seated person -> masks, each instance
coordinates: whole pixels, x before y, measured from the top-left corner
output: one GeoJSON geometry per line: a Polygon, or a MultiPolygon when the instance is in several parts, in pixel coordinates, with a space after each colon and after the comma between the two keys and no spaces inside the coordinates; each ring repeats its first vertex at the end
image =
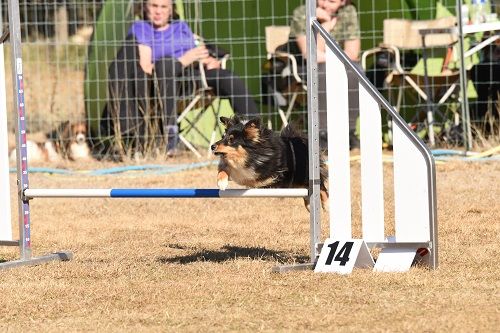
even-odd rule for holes
{"type": "MultiPolygon", "coordinates": [[[[134,41],[132,47],[125,45],[118,58],[125,58],[121,63],[116,61],[110,68],[110,80],[113,76],[118,84],[125,85],[124,89],[129,97],[121,100],[118,105],[121,136],[136,138],[144,132],[146,126],[141,118],[140,110],[147,105],[148,87],[154,73],[157,79],[156,91],[160,94],[158,106],[162,118],[163,132],[167,137],[167,156],[174,156],[178,137],[176,101],[177,92],[182,88],[180,83],[187,74],[186,68],[199,61],[204,65],[207,83],[213,90],[216,95],[230,99],[232,107],[236,114],[248,117],[259,113],[255,102],[250,96],[244,82],[230,71],[221,68],[221,63],[209,53],[208,49],[203,45],[196,46],[194,35],[186,23],[178,20],[171,0],[146,0],[145,7],[145,16],[147,20],[135,21],[129,30],[128,39],[134,41]],[[123,71],[121,75],[117,75],[116,71],[123,71]],[[135,59],[135,63],[128,60],[135,59]]],[[[107,110],[109,119],[110,110],[107,110]]]]}
{"type": "MultiPolygon", "coordinates": [[[[332,36],[338,42],[350,59],[356,62],[359,60],[360,46],[360,31],[356,8],[352,5],[350,0],[317,0],[316,17],[321,24],[332,36]]],[[[319,36],[317,43],[318,80],[319,106],[320,146],[326,149],[326,130],[327,126],[326,113],[326,86],[325,77],[326,45],[325,40],[319,36]]],[[[291,22],[291,32],[290,37],[291,41],[295,41],[300,56],[305,60],[307,55],[306,32],[306,7],[303,5],[298,7],[294,10],[291,22]]],[[[354,133],[356,126],[356,120],[359,110],[357,92],[357,80],[349,78],[349,107],[350,119],[349,123],[350,135],[350,144],[351,148],[355,148],[359,147],[359,142],[354,133]]],[[[307,70],[305,64],[299,70],[299,74],[304,80],[307,70]]],[[[289,45],[290,52],[294,54],[293,49],[295,45],[289,45]]],[[[352,76],[348,71],[348,76],[352,76]]]]}
{"type": "MultiPolygon", "coordinates": [[[[352,5],[350,0],[317,0],[316,17],[321,24],[341,46],[352,61],[359,61],[360,45],[360,31],[356,8],[352,5]]],[[[295,39],[296,43],[301,54],[305,59],[307,54],[306,37],[306,9],[304,5],[298,7],[294,10],[291,22],[291,37],[295,39]]],[[[325,40],[319,36],[317,44],[317,59],[318,63],[324,63],[326,60],[326,47],[325,40]]]]}

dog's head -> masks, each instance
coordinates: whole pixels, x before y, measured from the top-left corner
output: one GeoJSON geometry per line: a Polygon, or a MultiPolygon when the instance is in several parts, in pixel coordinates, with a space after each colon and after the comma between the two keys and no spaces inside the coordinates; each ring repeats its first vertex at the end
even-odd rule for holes
{"type": "Polygon", "coordinates": [[[241,119],[236,116],[232,117],[233,118],[221,117],[220,118],[221,123],[225,126],[226,130],[222,139],[218,141],[211,146],[212,152],[216,155],[233,160],[245,160],[248,154],[247,148],[253,147],[261,141],[261,135],[260,118],[254,118],[247,121],[241,119]]]}
{"type": "Polygon", "coordinates": [[[83,144],[86,143],[87,133],[87,127],[85,123],[83,122],[77,122],[79,123],[75,123],[71,124],[71,138],[73,138],[75,142],[79,144],[83,144]]]}

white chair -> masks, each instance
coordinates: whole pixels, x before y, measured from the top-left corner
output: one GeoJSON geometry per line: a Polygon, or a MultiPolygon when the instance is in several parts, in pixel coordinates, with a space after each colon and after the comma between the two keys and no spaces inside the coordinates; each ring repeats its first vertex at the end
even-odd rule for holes
{"type": "Polygon", "coordinates": [[[395,108],[399,113],[404,89],[408,84],[427,105],[427,119],[428,135],[430,146],[434,145],[434,132],[433,128],[434,118],[434,106],[439,106],[446,102],[458,88],[460,71],[448,69],[453,47],[458,39],[455,28],[456,20],[454,16],[439,19],[418,21],[402,19],[384,19],[383,42],[379,46],[363,52],[361,59],[362,67],[366,72],[367,66],[367,57],[386,52],[393,61],[390,72],[385,79],[385,84],[399,88],[395,108]],[[405,70],[401,63],[401,52],[409,50],[418,50],[422,51],[423,72],[417,70],[419,63],[411,70],[405,70]],[[446,56],[439,59],[441,66],[439,73],[429,73],[428,69],[427,48],[444,48],[448,51],[446,56]],[[437,102],[432,101],[438,94],[440,98],[437,102]]]}
{"type": "MultiPolygon", "coordinates": [[[[291,114],[298,101],[298,97],[305,94],[306,90],[305,82],[299,77],[297,58],[293,55],[285,51],[277,49],[281,46],[286,45],[289,40],[290,34],[290,26],[267,26],[265,29],[265,36],[268,64],[273,67],[273,62],[277,61],[284,64],[283,69],[278,73],[272,73],[278,76],[287,82],[286,87],[282,89],[275,87],[269,87],[274,99],[274,104],[278,107],[278,111],[284,127],[287,125],[291,114]],[[285,112],[282,108],[286,108],[285,112]]],[[[273,82],[268,82],[269,86],[273,82]]]]}

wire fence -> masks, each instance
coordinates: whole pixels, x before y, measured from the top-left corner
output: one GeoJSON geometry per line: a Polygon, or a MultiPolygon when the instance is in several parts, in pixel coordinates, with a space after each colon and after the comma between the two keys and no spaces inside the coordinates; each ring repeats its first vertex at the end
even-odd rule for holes
{"type": "MultiPolygon", "coordinates": [[[[33,132],[51,132],[65,122],[75,123],[83,121],[90,127],[88,132],[91,145],[96,146],[116,132],[103,132],[102,121],[105,108],[111,104],[109,72],[110,66],[126,38],[129,27],[143,13],[143,3],[125,0],[89,0],[35,1],[21,0],[20,6],[24,64],[28,129],[33,132]]],[[[307,126],[305,88],[293,75],[290,62],[270,57],[266,48],[266,26],[289,26],[295,8],[303,4],[304,0],[176,0],[177,10],[193,32],[230,55],[227,67],[243,80],[265,123],[278,131],[286,120],[306,132],[307,126]]],[[[393,51],[375,53],[365,60],[364,69],[368,77],[399,111],[424,140],[428,140],[426,111],[431,107],[435,116],[434,123],[438,146],[463,144],[462,138],[459,93],[457,44],[455,39],[448,47],[429,47],[426,53],[430,80],[426,86],[424,78],[422,47],[402,48],[399,63],[404,74],[393,71],[397,60],[393,51]],[[419,89],[415,89],[405,77],[412,77],[419,89]]],[[[494,39],[466,60],[468,79],[468,93],[472,124],[475,138],[498,140],[500,68],[500,42],[494,39]]],[[[456,15],[456,1],[415,0],[403,1],[358,0],[353,2],[357,10],[362,53],[380,45],[388,35],[388,19],[426,20],[456,15]]],[[[232,114],[231,103],[220,99],[201,98],[189,116],[180,125],[182,135],[196,147],[205,147],[222,133],[214,128],[214,116],[232,114]],[[208,110],[198,116],[199,110],[204,110],[212,103],[208,110]],[[192,122],[196,123],[196,130],[190,130],[192,122]]],[[[497,22],[500,5],[496,1],[486,1],[480,19],[475,6],[463,7],[466,23],[497,22]]],[[[485,40],[498,35],[497,31],[467,34],[465,48],[469,49],[485,40]]],[[[149,126],[150,147],[164,147],[159,144],[167,135],[161,125],[156,128],[149,126]]],[[[13,105],[11,76],[6,76],[8,106],[13,105]]],[[[2,1],[3,31],[8,30],[7,1],[2,1]]],[[[8,40],[5,45],[6,73],[12,71],[8,40]]],[[[151,121],[165,121],[160,114],[148,114],[143,109],[141,115],[149,117],[151,121]]],[[[197,94],[178,98],[188,102],[178,109],[182,111],[197,94]]],[[[14,113],[8,112],[9,130],[14,130],[14,113]]],[[[106,154],[110,151],[101,148],[96,154],[106,154]]],[[[389,145],[391,138],[383,138],[389,145]]]]}

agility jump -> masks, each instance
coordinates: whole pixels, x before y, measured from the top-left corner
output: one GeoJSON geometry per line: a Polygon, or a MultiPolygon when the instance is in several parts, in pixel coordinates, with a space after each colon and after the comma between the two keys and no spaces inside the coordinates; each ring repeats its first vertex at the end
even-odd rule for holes
{"type": "Polygon", "coordinates": [[[308,197],[308,189],[229,189],[224,191],[217,189],[144,189],[125,188],[121,189],[28,189],[23,192],[28,199],[41,198],[253,198],[276,197],[287,197],[291,198],[302,197],[308,197]]]}
{"type": "Polygon", "coordinates": [[[339,46],[315,18],[315,0],[306,0],[308,66],[307,71],[309,156],[309,189],[257,189],[220,191],[216,189],[33,189],[29,187],[26,148],[26,133],[23,70],[21,52],[21,38],[18,0],[8,0],[11,42],[12,72],[16,110],[17,177],[19,220],[19,240],[5,239],[0,241],[0,245],[20,246],[20,259],[0,264],[0,269],[37,264],[55,260],[69,260],[73,256],[68,252],[61,252],[35,258],[31,254],[30,200],[45,197],[63,197],[161,198],[270,197],[308,197],[310,204],[310,262],[302,264],[278,267],[274,270],[280,272],[298,269],[313,269],[323,272],[350,273],[354,267],[372,268],[378,271],[406,271],[417,258],[434,270],[438,264],[435,169],[434,160],[428,147],[419,139],[355,64],[351,62],[339,46]],[[331,195],[329,211],[330,217],[330,236],[325,242],[320,242],[320,156],[318,132],[318,84],[316,54],[316,39],[319,34],[324,38],[327,46],[326,79],[327,85],[328,141],[329,191],[331,195]],[[361,129],[362,239],[352,239],[348,117],[347,68],[354,71],[359,81],[360,117],[361,129]],[[394,121],[394,179],[395,235],[385,235],[382,153],[381,106],[394,121]],[[370,248],[381,248],[376,263],[369,252],[370,248]]]}

